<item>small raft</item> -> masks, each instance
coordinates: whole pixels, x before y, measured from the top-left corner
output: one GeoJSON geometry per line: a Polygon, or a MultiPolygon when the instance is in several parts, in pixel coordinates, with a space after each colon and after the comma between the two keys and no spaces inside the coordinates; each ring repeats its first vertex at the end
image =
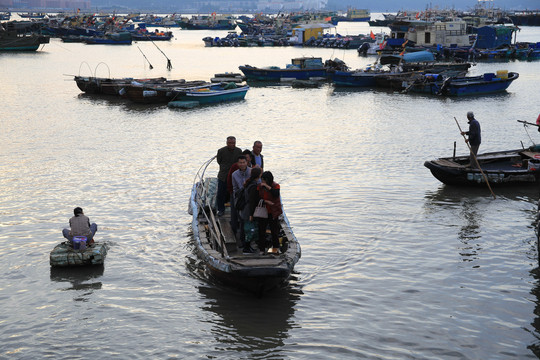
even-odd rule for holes
{"type": "Polygon", "coordinates": [[[53,267],[64,267],[90,265],[100,265],[104,264],[104,261],[107,254],[108,246],[104,243],[96,242],[89,246],[87,246],[85,250],[75,250],[67,241],[56,245],[50,254],[50,265],[53,267]]]}

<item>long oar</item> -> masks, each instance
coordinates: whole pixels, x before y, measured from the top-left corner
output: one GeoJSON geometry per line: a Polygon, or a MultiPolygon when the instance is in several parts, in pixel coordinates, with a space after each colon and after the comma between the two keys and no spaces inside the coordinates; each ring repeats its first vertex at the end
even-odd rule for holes
{"type": "Polygon", "coordinates": [[[141,53],[148,63],[149,65],[149,69],[153,69],[153,66],[152,65],[147,58],[138,45],[137,47],[141,53]]]}
{"type": "Polygon", "coordinates": [[[458,121],[457,120],[455,116],[454,118],[456,123],[464,139],[466,144],[470,151],[470,153],[473,157],[486,183],[494,199],[496,199],[496,197],[490,185],[487,177],[483,171],[478,161],[476,156],[471,150],[471,149],[470,145],[461,128],[458,121]]]}

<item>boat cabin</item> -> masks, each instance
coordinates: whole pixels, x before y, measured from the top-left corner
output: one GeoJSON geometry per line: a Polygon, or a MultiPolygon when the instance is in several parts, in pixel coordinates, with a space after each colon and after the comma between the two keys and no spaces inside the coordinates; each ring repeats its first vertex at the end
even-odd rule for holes
{"type": "Polygon", "coordinates": [[[466,22],[460,19],[456,19],[449,21],[438,21],[434,22],[421,20],[415,20],[399,21],[389,25],[391,30],[390,39],[402,39],[403,43],[407,41],[413,42],[417,45],[422,46],[431,46],[440,45],[449,47],[456,46],[470,46],[470,40],[467,31],[467,26],[466,22]]]}
{"type": "Polygon", "coordinates": [[[299,58],[295,58],[291,60],[292,65],[287,68],[293,67],[301,69],[314,69],[323,68],[324,66],[323,61],[322,63],[322,58],[318,57],[303,57],[299,58]]]}

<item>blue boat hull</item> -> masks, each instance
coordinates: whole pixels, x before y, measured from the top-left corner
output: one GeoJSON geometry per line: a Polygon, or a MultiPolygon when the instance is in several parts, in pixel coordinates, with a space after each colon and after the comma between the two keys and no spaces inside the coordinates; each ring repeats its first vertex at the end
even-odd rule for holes
{"type": "Polygon", "coordinates": [[[332,80],[334,84],[338,86],[361,87],[375,87],[376,83],[375,80],[376,74],[359,73],[351,72],[347,72],[337,71],[332,74],[332,80]]]}
{"type": "Polygon", "coordinates": [[[174,98],[175,101],[195,101],[201,104],[209,104],[225,102],[242,100],[245,98],[246,94],[249,89],[249,86],[245,86],[232,89],[222,89],[224,88],[215,89],[215,87],[208,90],[200,91],[188,91],[184,93],[180,92],[174,98]]]}
{"type": "Polygon", "coordinates": [[[515,79],[519,78],[519,74],[515,73],[509,73],[509,77],[506,79],[494,78],[490,80],[483,80],[483,76],[475,77],[466,77],[453,79],[446,85],[442,82],[438,82],[415,86],[414,86],[409,90],[413,92],[452,96],[465,96],[489,94],[501,92],[505,91],[515,79]]]}
{"type": "Polygon", "coordinates": [[[283,78],[292,78],[302,80],[306,80],[312,77],[326,77],[328,72],[323,68],[301,69],[273,69],[259,68],[248,66],[240,66],[239,68],[245,75],[248,80],[269,81],[279,81],[283,78]]]}

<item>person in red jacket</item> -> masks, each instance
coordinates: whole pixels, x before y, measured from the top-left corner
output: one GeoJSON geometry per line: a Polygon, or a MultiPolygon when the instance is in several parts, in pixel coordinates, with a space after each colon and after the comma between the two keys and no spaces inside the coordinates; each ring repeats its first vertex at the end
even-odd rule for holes
{"type": "Polygon", "coordinates": [[[264,219],[258,218],[259,224],[259,246],[264,252],[265,244],[266,230],[269,225],[271,231],[272,245],[273,249],[278,249],[280,247],[279,240],[279,232],[280,228],[279,221],[279,217],[282,213],[282,207],[280,195],[280,185],[274,181],[273,174],[269,171],[264,171],[261,176],[261,182],[258,187],[260,198],[264,200],[268,213],[268,218],[264,219]]]}

